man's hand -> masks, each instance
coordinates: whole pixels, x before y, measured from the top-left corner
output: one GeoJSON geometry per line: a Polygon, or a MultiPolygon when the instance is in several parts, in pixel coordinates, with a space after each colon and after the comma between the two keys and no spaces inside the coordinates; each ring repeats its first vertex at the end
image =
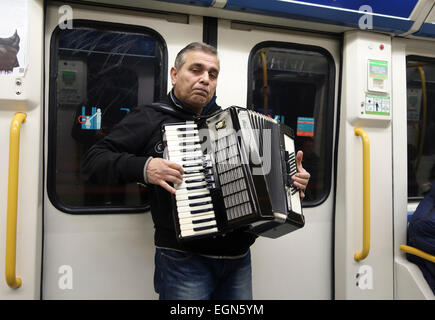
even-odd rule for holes
{"type": "Polygon", "coordinates": [[[293,184],[296,187],[300,189],[300,197],[303,199],[305,196],[304,190],[305,191],[309,181],[310,175],[302,166],[303,151],[298,151],[296,157],[297,172],[296,174],[292,176],[293,184]]]}
{"type": "Polygon", "coordinates": [[[154,184],[159,185],[163,188],[171,193],[175,194],[176,192],[175,188],[171,187],[168,183],[169,182],[176,184],[182,184],[182,176],[184,172],[182,168],[179,164],[160,158],[154,158],[150,160],[146,169],[147,178],[148,182],[154,184]]]}

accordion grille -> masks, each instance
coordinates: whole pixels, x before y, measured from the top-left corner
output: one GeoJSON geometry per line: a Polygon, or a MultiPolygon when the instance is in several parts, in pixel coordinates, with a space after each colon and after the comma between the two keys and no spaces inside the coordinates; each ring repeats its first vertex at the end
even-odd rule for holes
{"type": "Polygon", "coordinates": [[[216,147],[215,152],[216,166],[221,187],[228,220],[229,221],[249,215],[253,213],[253,209],[250,200],[246,178],[244,174],[242,164],[237,142],[237,138],[234,132],[219,137],[215,142],[216,147]]]}

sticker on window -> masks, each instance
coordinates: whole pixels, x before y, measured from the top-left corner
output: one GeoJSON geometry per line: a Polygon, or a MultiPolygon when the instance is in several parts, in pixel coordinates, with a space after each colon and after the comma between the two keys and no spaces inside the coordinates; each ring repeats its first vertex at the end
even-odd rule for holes
{"type": "Polygon", "coordinates": [[[296,135],[299,136],[313,137],[314,135],[314,118],[302,117],[298,117],[297,120],[297,131],[296,135]]]}

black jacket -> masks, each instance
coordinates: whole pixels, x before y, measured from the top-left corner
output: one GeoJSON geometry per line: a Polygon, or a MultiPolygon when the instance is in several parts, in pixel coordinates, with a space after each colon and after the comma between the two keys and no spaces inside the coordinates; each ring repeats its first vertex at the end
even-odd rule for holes
{"type": "MultiPolygon", "coordinates": [[[[138,182],[144,183],[143,169],[148,157],[162,157],[163,151],[161,128],[163,123],[171,123],[184,121],[186,115],[195,116],[192,112],[175,103],[169,94],[162,102],[178,108],[181,117],[160,112],[147,105],[137,107],[134,111],[130,112],[106,137],[91,147],[82,159],[82,174],[86,180],[106,184],[138,182]]],[[[237,230],[222,236],[192,240],[181,243],[176,238],[172,213],[173,212],[171,194],[161,187],[156,185],[150,185],[150,200],[152,217],[155,227],[155,246],[171,248],[195,252],[203,254],[225,256],[233,256],[245,253],[255,240],[256,236],[241,230],[237,230]]],[[[214,102],[207,110],[207,114],[215,113],[221,108],[214,102]]]]}

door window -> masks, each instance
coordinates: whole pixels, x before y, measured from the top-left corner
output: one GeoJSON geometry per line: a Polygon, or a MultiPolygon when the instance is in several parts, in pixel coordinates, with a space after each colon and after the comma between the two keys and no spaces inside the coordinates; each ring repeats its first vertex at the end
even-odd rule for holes
{"type": "Polygon", "coordinates": [[[91,146],[109,133],[113,127],[127,114],[139,105],[149,103],[166,94],[167,80],[167,52],[165,43],[158,33],[148,28],[78,20],[73,20],[74,29],[56,29],[53,34],[51,44],[50,77],[49,128],[48,166],[48,193],[51,200],[58,209],[71,213],[102,212],[143,211],[148,205],[148,188],[136,184],[114,185],[109,186],[97,185],[83,180],[80,173],[80,164],[83,155],[91,146]]]}
{"type": "Polygon", "coordinates": [[[407,59],[407,128],[408,172],[408,199],[421,199],[430,190],[431,184],[435,179],[435,76],[435,59],[431,59],[422,57],[410,56],[407,59]]]}
{"type": "Polygon", "coordinates": [[[263,42],[254,47],[251,52],[249,66],[248,106],[258,112],[265,114],[282,122],[291,127],[295,134],[295,149],[304,151],[303,166],[311,175],[310,181],[306,191],[304,205],[311,206],[319,204],[326,199],[329,193],[331,181],[334,99],[335,66],[331,55],[323,48],[277,42],[263,42]]]}

